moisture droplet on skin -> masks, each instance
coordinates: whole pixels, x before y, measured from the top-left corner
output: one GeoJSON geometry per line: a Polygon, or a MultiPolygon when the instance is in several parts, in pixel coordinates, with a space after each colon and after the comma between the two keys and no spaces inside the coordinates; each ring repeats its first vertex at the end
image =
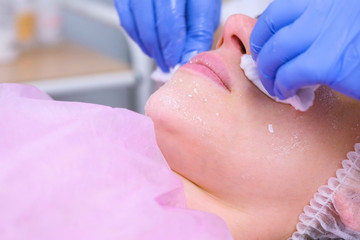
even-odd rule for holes
{"type": "Polygon", "coordinates": [[[190,94],[189,93],[188,97],[191,98],[194,96],[190,94]]]}
{"type": "Polygon", "coordinates": [[[220,114],[218,113],[216,113],[216,115],[218,118],[220,114]]]}
{"type": "Polygon", "coordinates": [[[197,94],[198,94],[198,92],[197,88],[194,88],[194,93],[197,94]]]}
{"type": "Polygon", "coordinates": [[[268,129],[270,133],[274,133],[273,126],[274,125],[270,124],[268,125],[268,129]]]}

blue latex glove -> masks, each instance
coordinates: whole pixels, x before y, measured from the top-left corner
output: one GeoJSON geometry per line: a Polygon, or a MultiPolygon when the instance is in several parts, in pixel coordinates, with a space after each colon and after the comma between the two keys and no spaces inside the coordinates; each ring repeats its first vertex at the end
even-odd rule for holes
{"type": "Polygon", "coordinates": [[[250,44],[253,58],[257,62],[261,80],[264,86],[271,95],[284,99],[293,96],[299,88],[317,84],[324,84],[342,93],[360,100],[360,0],[275,0],[260,17],[251,35],[250,44]]]}
{"type": "Polygon", "coordinates": [[[131,37],[141,48],[148,56],[154,58],[159,67],[165,72],[168,72],[170,67],[174,67],[177,63],[185,63],[196,54],[210,49],[212,44],[213,34],[219,24],[221,4],[221,0],[149,0],[145,1],[141,0],[115,0],[115,4],[123,27],[131,37]]]}

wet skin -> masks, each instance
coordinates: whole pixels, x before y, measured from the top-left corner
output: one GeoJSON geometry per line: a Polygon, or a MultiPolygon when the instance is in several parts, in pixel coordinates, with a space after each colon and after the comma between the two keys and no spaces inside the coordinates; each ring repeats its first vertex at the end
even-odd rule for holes
{"type": "Polygon", "coordinates": [[[249,53],[249,37],[256,20],[242,15],[231,16],[225,25],[216,50],[198,55],[188,64],[179,69],[171,80],[151,96],[146,107],[146,113],[153,119],[158,144],[171,168],[184,182],[186,196],[189,207],[214,213],[222,217],[227,223],[231,232],[235,239],[285,239],[293,233],[300,214],[319,186],[324,185],[340,166],[341,162],[359,139],[360,131],[360,107],[358,102],[335,93],[325,87],[321,87],[316,93],[316,99],[313,107],[305,113],[294,110],[291,106],[275,102],[263,94],[247,79],[239,66],[242,54],[249,53]]]}

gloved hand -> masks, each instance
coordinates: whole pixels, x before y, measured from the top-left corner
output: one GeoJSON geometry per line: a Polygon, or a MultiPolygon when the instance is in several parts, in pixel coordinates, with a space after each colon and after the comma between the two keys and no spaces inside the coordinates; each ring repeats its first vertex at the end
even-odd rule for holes
{"type": "Polygon", "coordinates": [[[253,30],[250,41],[252,55],[257,64],[261,79],[264,86],[271,95],[284,99],[293,96],[299,88],[317,84],[324,84],[342,93],[360,100],[360,0],[276,0],[264,11],[253,30]]]}
{"type": "Polygon", "coordinates": [[[213,34],[219,24],[221,4],[221,0],[149,0],[145,1],[139,0],[115,0],[115,4],[123,27],[131,37],[141,48],[147,55],[153,58],[164,72],[168,72],[170,67],[174,67],[177,63],[185,63],[196,54],[210,49],[212,44],[213,34]]]}

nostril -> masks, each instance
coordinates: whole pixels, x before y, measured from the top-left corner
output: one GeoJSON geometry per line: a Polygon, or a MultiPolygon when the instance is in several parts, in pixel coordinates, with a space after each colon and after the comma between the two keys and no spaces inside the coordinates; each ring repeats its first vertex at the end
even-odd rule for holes
{"type": "Polygon", "coordinates": [[[234,34],[231,38],[232,41],[235,46],[239,49],[242,54],[246,54],[246,49],[242,41],[235,35],[234,34]]]}

